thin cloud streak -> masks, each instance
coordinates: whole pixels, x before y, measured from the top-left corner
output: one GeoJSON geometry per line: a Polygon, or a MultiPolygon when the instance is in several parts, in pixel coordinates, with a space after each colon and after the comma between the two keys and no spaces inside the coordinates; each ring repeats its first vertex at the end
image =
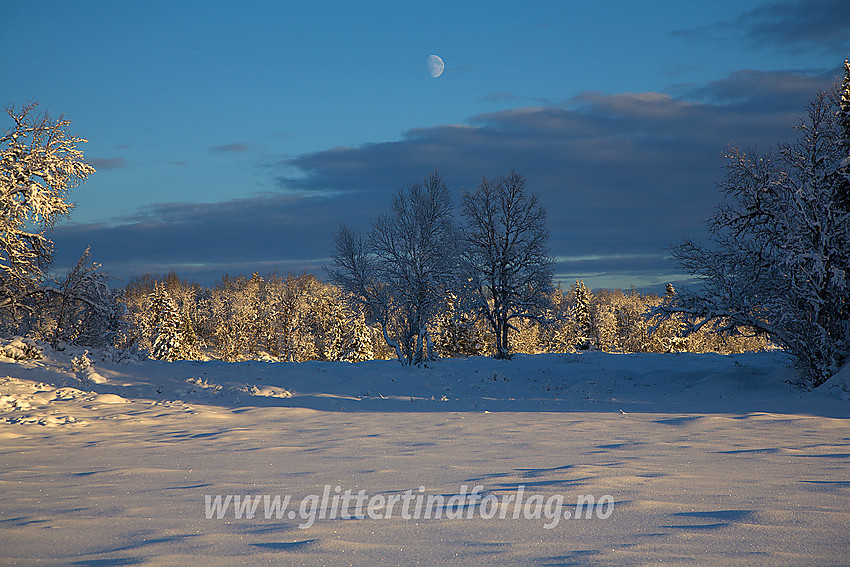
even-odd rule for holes
{"type": "Polygon", "coordinates": [[[250,151],[250,145],[243,143],[231,143],[233,144],[219,145],[210,147],[209,150],[214,153],[244,153],[250,151]]]}
{"type": "Polygon", "coordinates": [[[99,171],[104,170],[121,169],[126,167],[127,163],[125,159],[121,157],[101,158],[94,157],[85,159],[85,161],[99,171]]]}

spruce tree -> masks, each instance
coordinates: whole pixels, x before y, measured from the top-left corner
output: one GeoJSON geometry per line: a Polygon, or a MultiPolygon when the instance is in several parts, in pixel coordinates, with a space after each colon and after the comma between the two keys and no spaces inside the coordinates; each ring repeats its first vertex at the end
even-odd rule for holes
{"type": "Polygon", "coordinates": [[[436,320],[433,333],[434,339],[433,345],[439,357],[451,358],[456,357],[478,356],[484,354],[486,350],[486,346],[482,331],[476,324],[475,319],[466,312],[458,310],[458,297],[452,293],[447,293],[442,311],[436,320]]]}
{"type": "Polygon", "coordinates": [[[152,343],[152,357],[159,360],[172,361],[184,358],[185,352],[184,342],[181,330],[181,318],[176,304],[166,291],[164,284],[157,282],[151,304],[151,309],[154,319],[154,339],[152,343]]]}
{"type": "Polygon", "coordinates": [[[350,330],[341,360],[354,363],[374,359],[374,354],[372,346],[372,331],[366,323],[362,315],[357,315],[350,322],[350,330]]]}
{"type": "Polygon", "coordinates": [[[843,211],[850,213],[850,57],[844,62],[844,76],[837,97],[837,105],[836,120],[838,133],[837,138],[841,153],[841,158],[835,171],[837,190],[837,202],[843,211]]]}
{"type": "Polygon", "coordinates": [[[590,292],[586,287],[583,281],[577,280],[574,287],[575,295],[574,317],[576,328],[576,348],[580,350],[586,350],[592,347],[591,339],[592,333],[592,328],[590,308],[590,292]]]}

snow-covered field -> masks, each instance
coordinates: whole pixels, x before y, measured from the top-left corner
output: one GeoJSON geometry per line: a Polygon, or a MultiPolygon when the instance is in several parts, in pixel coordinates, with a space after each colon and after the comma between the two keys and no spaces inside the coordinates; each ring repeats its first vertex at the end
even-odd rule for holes
{"type": "Polygon", "coordinates": [[[48,351],[42,360],[0,361],[0,564],[125,565],[646,565],[848,565],[850,559],[850,402],[839,378],[810,393],[787,384],[795,377],[782,353],[734,355],[616,355],[600,353],[524,356],[506,362],[482,358],[437,361],[426,369],[402,368],[397,362],[335,363],[130,362],[72,369],[71,354],[48,351]],[[605,505],[578,512],[575,504],[588,495],[605,505]],[[275,496],[290,497],[289,508],[273,509],[275,496]],[[359,514],[352,499],[342,504],[344,494],[362,496],[359,514]],[[339,518],[345,505],[351,518],[339,518]],[[423,505],[431,498],[430,517],[423,505]]]}

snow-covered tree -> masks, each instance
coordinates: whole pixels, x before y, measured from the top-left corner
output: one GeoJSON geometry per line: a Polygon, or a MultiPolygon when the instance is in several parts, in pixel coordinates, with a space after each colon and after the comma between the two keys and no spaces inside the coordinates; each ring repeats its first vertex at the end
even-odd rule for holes
{"type": "Polygon", "coordinates": [[[363,316],[358,313],[353,316],[349,321],[349,331],[347,334],[340,360],[354,363],[374,359],[374,351],[372,345],[372,329],[367,325],[363,316]]]}
{"type": "Polygon", "coordinates": [[[541,325],[540,333],[541,349],[545,352],[555,353],[572,352],[577,344],[574,320],[574,300],[575,292],[572,288],[565,294],[559,284],[550,297],[550,320],[541,325]]]}
{"type": "Polygon", "coordinates": [[[225,361],[237,361],[241,355],[257,354],[261,332],[259,325],[257,308],[260,302],[258,296],[261,288],[259,275],[249,279],[241,276],[235,277],[225,275],[220,282],[211,289],[206,304],[205,316],[208,322],[205,326],[210,329],[212,342],[219,356],[225,361]]]}
{"type": "Polygon", "coordinates": [[[181,350],[180,359],[204,358],[204,346],[211,340],[213,332],[210,328],[211,323],[207,315],[210,304],[210,293],[197,284],[182,280],[172,272],[164,276],[146,274],[132,278],[121,294],[127,320],[127,342],[132,342],[136,347],[149,353],[154,353],[154,344],[160,333],[162,306],[158,303],[164,301],[161,295],[165,295],[176,310],[175,323],[180,339],[181,350]]]}
{"type": "Polygon", "coordinates": [[[844,77],[838,90],[836,120],[838,132],[837,141],[840,148],[839,153],[842,157],[833,179],[836,185],[837,199],[839,207],[846,211],[850,211],[850,160],[850,121],[850,57],[844,63],[844,77]]]}
{"type": "Polygon", "coordinates": [[[512,353],[537,354],[541,352],[541,347],[540,326],[536,320],[532,319],[518,319],[512,323],[512,332],[510,335],[509,351],[512,353]]]}
{"type": "Polygon", "coordinates": [[[487,342],[484,335],[484,331],[469,311],[459,308],[459,297],[454,293],[449,292],[444,299],[444,308],[434,321],[432,334],[434,347],[438,356],[447,358],[458,357],[478,356],[484,354],[487,349],[487,342]]]}
{"type": "Polygon", "coordinates": [[[180,330],[183,342],[185,358],[197,358],[202,356],[201,352],[205,344],[205,340],[199,332],[202,326],[202,320],[200,312],[200,308],[203,303],[201,288],[198,284],[181,279],[173,270],[165,276],[163,283],[168,294],[174,301],[180,314],[180,330]]]}
{"type": "Polygon", "coordinates": [[[184,359],[186,354],[183,336],[181,329],[181,317],[177,306],[166,290],[164,284],[157,283],[151,302],[150,307],[154,320],[154,329],[151,356],[157,360],[172,361],[184,359]]]}
{"type": "Polygon", "coordinates": [[[46,297],[41,304],[42,316],[50,316],[55,324],[51,339],[54,346],[60,341],[93,347],[119,346],[127,327],[126,307],[120,300],[121,292],[109,286],[109,275],[102,270],[100,264],[92,261],[88,247],[77,263],[64,278],[55,280],[42,288],[46,297]]]}
{"type": "Polygon", "coordinates": [[[351,307],[337,286],[323,284],[320,295],[312,310],[312,318],[314,322],[318,356],[321,360],[356,362],[373,359],[374,355],[372,344],[372,330],[366,323],[363,314],[357,309],[351,307]]]}
{"type": "Polygon", "coordinates": [[[832,92],[820,92],[809,104],[807,114],[797,127],[799,139],[790,145],[780,145],[775,156],[732,149],[727,156],[727,177],[721,186],[728,200],[709,221],[713,246],[703,246],[687,240],[671,249],[684,270],[703,279],[702,289],[681,291],[674,301],[664,304],[666,314],[683,313],[689,320],[689,332],[708,324],[719,330],[734,330],[747,327],[768,335],[773,342],[795,356],[807,382],[815,387],[823,383],[845,363],[850,349],[850,211],[848,195],[850,176],[850,131],[847,127],[850,104],[850,64],[845,63],[845,77],[842,87],[832,92]]]}
{"type": "MultiPolygon", "coordinates": [[[[644,348],[649,352],[663,352],[667,353],[684,351],[688,351],[691,340],[691,336],[683,336],[683,330],[686,326],[683,322],[684,316],[680,313],[670,313],[671,309],[675,308],[679,299],[677,292],[672,284],[668,283],[665,288],[665,296],[648,298],[646,302],[648,330],[644,348]]],[[[689,333],[695,337],[698,333],[689,333]]]]}
{"type": "Polygon", "coordinates": [[[648,334],[647,330],[648,326],[647,320],[644,316],[645,308],[645,299],[634,289],[628,293],[618,290],[608,291],[607,295],[615,321],[615,330],[613,341],[612,350],[619,352],[641,352],[645,350],[648,334]]]}
{"type": "Polygon", "coordinates": [[[574,286],[574,314],[575,334],[577,342],[575,346],[578,350],[585,350],[593,348],[592,338],[593,334],[590,306],[591,302],[591,292],[588,290],[583,281],[577,280],[574,286]]]}
{"type": "Polygon", "coordinates": [[[513,172],[489,181],[485,176],[475,191],[466,191],[463,198],[463,214],[465,221],[463,236],[463,255],[465,264],[469,270],[467,277],[474,289],[477,311],[489,324],[495,336],[495,358],[510,358],[509,333],[514,327],[512,322],[517,319],[544,320],[552,287],[552,267],[555,261],[548,256],[546,245],[548,234],[545,225],[545,212],[536,195],[525,193],[525,179],[518,173],[513,172]]]}
{"type": "Polygon", "coordinates": [[[440,310],[445,293],[454,286],[457,275],[456,264],[456,235],[453,226],[452,204],[448,188],[438,173],[434,172],[424,182],[399,191],[393,200],[390,210],[376,219],[367,239],[343,225],[335,236],[331,268],[326,268],[331,279],[359,303],[368,315],[380,324],[387,344],[394,348],[400,363],[417,365],[433,355],[428,328],[440,310]]]}
{"type": "Polygon", "coordinates": [[[296,276],[290,274],[284,279],[280,280],[280,290],[277,294],[277,311],[276,328],[281,354],[284,360],[300,362],[319,358],[320,354],[318,344],[324,324],[321,320],[321,315],[317,308],[322,302],[322,298],[327,295],[324,285],[311,275],[303,274],[296,276]]]}
{"type": "Polygon", "coordinates": [[[62,117],[55,121],[46,113],[36,113],[37,103],[29,103],[17,111],[11,107],[5,110],[15,125],[0,138],[0,311],[9,310],[14,316],[19,309],[26,306],[25,299],[38,290],[45,277],[45,271],[52,261],[52,243],[45,234],[45,230],[70,212],[73,206],[68,200],[67,192],[94,172],[94,168],[85,162],[78,145],[87,141],[68,134],[70,122],[62,117]]]}
{"type": "Polygon", "coordinates": [[[317,305],[317,314],[318,348],[319,358],[323,360],[342,360],[346,348],[348,321],[343,304],[335,298],[329,295],[322,298],[317,305]]]}

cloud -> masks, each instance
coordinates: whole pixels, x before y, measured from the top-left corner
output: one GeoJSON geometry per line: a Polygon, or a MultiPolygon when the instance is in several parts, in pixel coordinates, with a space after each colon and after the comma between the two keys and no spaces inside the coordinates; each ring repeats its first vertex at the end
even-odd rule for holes
{"type": "Polygon", "coordinates": [[[242,153],[246,152],[250,150],[250,145],[243,143],[232,143],[232,144],[213,146],[208,149],[214,153],[242,153]]]}
{"type": "Polygon", "coordinates": [[[482,103],[500,103],[514,102],[520,99],[519,97],[513,93],[500,91],[487,94],[479,98],[477,102],[482,103]]]}
{"type": "Polygon", "coordinates": [[[339,148],[299,156],[280,162],[279,186],[285,190],[332,193],[390,191],[400,185],[418,180],[436,167],[457,187],[472,187],[486,173],[493,175],[513,167],[530,177],[531,187],[537,186],[557,199],[568,190],[582,193],[585,201],[607,201],[600,196],[627,191],[627,187],[687,186],[694,175],[716,174],[720,152],[733,140],[742,145],[760,145],[764,148],[793,135],[794,116],[800,115],[808,98],[820,87],[829,86],[829,79],[799,73],[773,74],[771,80],[788,84],[778,96],[783,100],[761,107],[759,103],[773,96],[759,87],[763,76],[755,73],[731,76],[727,83],[716,82],[700,90],[694,87],[678,98],[663,93],[584,93],[563,105],[527,107],[484,114],[470,118],[467,123],[409,130],[400,141],[339,148]],[[749,87],[758,91],[743,105],[732,87],[743,93],[749,87]]]}
{"type": "Polygon", "coordinates": [[[812,97],[817,91],[826,89],[835,81],[841,71],[840,66],[827,71],[767,72],[748,70],[737,71],[725,78],[696,88],[686,89],[687,95],[697,99],[723,105],[736,104],[751,110],[757,105],[762,110],[801,112],[801,108],[797,103],[812,97]]]}
{"type": "MultiPolygon", "coordinates": [[[[340,210],[328,208],[324,199],[306,199],[289,195],[269,194],[215,203],[160,203],[107,223],[71,223],[54,228],[52,237],[56,244],[56,267],[60,271],[72,265],[85,247],[91,244],[93,256],[113,275],[125,281],[131,276],[148,272],[159,273],[175,270],[211,283],[225,273],[250,273],[256,270],[289,272],[308,270],[320,274],[331,247],[331,233],[336,228],[340,210]]],[[[337,206],[355,208],[354,203],[337,202],[337,206]]]]}
{"type": "Polygon", "coordinates": [[[581,279],[590,288],[627,289],[632,286],[657,293],[663,293],[668,282],[675,282],[679,284],[690,281],[690,276],[678,273],[667,254],[621,254],[595,255],[583,257],[559,257],[554,280],[566,288],[581,279]]]}
{"type": "Polygon", "coordinates": [[[93,166],[97,170],[107,170],[125,168],[127,164],[125,159],[121,157],[103,158],[92,157],[86,159],[86,162],[93,166]]]}
{"type": "Polygon", "coordinates": [[[847,40],[850,35],[850,5],[844,0],[804,0],[790,3],[775,2],[769,3],[746,13],[737,20],[745,29],[750,40],[757,44],[774,44],[788,49],[806,46],[815,48],[828,46],[846,48],[847,40]]]}
{"type": "Polygon", "coordinates": [[[56,251],[70,250],[71,257],[61,260],[70,265],[89,242],[98,261],[117,275],[172,269],[203,279],[225,272],[246,273],[266,267],[283,271],[308,269],[321,276],[339,220],[363,230],[389,202],[396,189],[419,180],[438,168],[459,202],[463,190],[475,188],[483,175],[494,176],[514,169],[526,176],[528,189],[538,194],[548,213],[551,253],[560,258],[555,272],[564,283],[581,277],[594,287],[651,287],[686,279],[668,259],[667,247],[687,235],[700,239],[706,235],[704,222],[722,198],[715,184],[723,179],[722,154],[730,142],[765,151],[794,137],[793,127],[810,97],[832,82],[827,73],[761,73],[748,70],[706,85],[684,85],[678,94],[586,92],[561,105],[531,106],[477,115],[464,123],[409,130],[397,141],[329,149],[283,160],[273,165],[278,185],[276,192],[219,203],[162,203],[105,225],[68,225],[56,228],[56,251]]]}
{"type": "Polygon", "coordinates": [[[847,48],[847,39],[850,35],[850,4],[845,0],[799,0],[792,2],[769,2],[746,12],[734,19],[719,22],[703,27],[674,31],[672,35],[685,38],[720,40],[732,37],[742,37],[755,46],[774,46],[785,50],[814,49],[821,51],[847,48]]]}

